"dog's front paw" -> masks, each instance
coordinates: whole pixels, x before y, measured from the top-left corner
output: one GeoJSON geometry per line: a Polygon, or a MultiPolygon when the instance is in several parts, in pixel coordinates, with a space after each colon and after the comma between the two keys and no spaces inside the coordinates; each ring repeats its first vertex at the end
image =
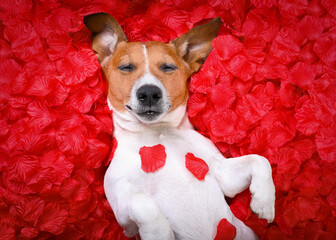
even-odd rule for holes
{"type": "Polygon", "coordinates": [[[167,219],[163,218],[159,219],[156,219],[158,220],[149,224],[151,225],[144,225],[138,229],[142,240],[156,240],[160,239],[165,240],[175,240],[174,234],[167,219]]]}
{"type": "Polygon", "coordinates": [[[250,206],[252,211],[257,214],[259,218],[261,218],[266,219],[268,223],[272,222],[274,220],[275,214],[275,189],[273,183],[271,184],[267,184],[270,186],[263,186],[261,192],[260,190],[254,194],[252,192],[252,197],[250,206]]]}
{"type": "Polygon", "coordinates": [[[126,229],[126,227],[124,227],[124,233],[126,237],[131,238],[137,235],[139,231],[139,230],[136,224],[131,224],[133,225],[129,225],[126,229]]]}
{"type": "Polygon", "coordinates": [[[169,221],[167,217],[162,214],[162,213],[156,204],[153,199],[144,194],[139,193],[133,195],[133,201],[131,207],[131,218],[137,225],[139,229],[139,233],[142,240],[174,240],[174,234],[169,221]]]}

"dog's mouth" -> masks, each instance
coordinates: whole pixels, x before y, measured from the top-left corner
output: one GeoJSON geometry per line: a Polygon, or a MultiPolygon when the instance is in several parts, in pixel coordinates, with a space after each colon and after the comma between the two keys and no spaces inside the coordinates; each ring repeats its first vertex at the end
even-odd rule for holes
{"type": "Polygon", "coordinates": [[[138,113],[138,115],[142,116],[146,116],[144,117],[149,116],[153,116],[161,114],[161,112],[149,110],[141,113],[138,113]]]}
{"type": "Polygon", "coordinates": [[[145,122],[149,122],[148,123],[156,121],[162,113],[163,112],[149,110],[148,111],[137,113],[138,116],[143,120],[145,120],[145,122]]]}
{"type": "Polygon", "coordinates": [[[159,120],[159,119],[163,112],[157,107],[143,107],[139,109],[134,109],[129,105],[125,105],[126,109],[132,113],[134,115],[141,121],[147,123],[151,123],[156,121],[159,120]]]}

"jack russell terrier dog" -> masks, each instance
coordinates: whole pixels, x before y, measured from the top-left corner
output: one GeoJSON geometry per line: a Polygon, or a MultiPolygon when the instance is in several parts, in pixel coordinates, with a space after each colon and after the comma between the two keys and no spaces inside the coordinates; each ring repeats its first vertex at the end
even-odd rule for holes
{"type": "Polygon", "coordinates": [[[167,44],[159,42],[128,42],[126,37],[117,21],[107,13],[96,13],[84,17],[84,23],[92,33],[92,47],[96,54],[108,81],[108,103],[113,112],[114,136],[117,141],[117,147],[112,161],[105,175],[104,184],[105,193],[118,222],[123,228],[126,236],[131,237],[138,235],[144,240],[178,239],[185,240],[208,240],[216,238],[218,224],[224,221],[235,229],[235,239],[257,239],[255,233],[232,214],[224,196],[232,197],[249,187],[252,197],[250,207],[259,217],[271,222],[274,218],[275,191],[270,164],[265,158],[257,155],[250,155],[229,159],[224,158],[220,152],[211,141],[194,130],[188,119],[186,107],[188,95],[187,82],[191,75],[199,70],[212,48],[211,43],[218,33],[221,22],[219,17],[206,24],[198,26],[167,44]]]}

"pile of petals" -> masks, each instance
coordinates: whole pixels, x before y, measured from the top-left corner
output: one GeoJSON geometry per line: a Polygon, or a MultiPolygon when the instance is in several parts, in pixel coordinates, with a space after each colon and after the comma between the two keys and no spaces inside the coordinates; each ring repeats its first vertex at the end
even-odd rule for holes
{"type": "Polygon", "coordinates": [[[269,224],[252,213],[249,207],[250,195],[248,190],[231,199],[227,199],[233,212],[249,226],[263,239],[336,239],[336,105],[336,2],[332,0],[248,0],[242,1],[192,0],[122,0],[118,1],[58,0],[19,0],[0,2],[0,227],[0,239],[127,239],[116,221],[104,195],[103,186],[103,176],[109,162],[109,154],[115,146],[110,137],[113,131],[111,115],[106,103],[106,85],[96,58],[90,46],[90,34],[82,23],[83,16],[96,12],[108,12],[120,22],[129,40],[134,41],[146,41],[155,40],[168,42],[194,27],[220,15],[223,22],[219,35],[213,42],[213,50],[199,73],[195,74],[190,81],[189,118],[198,131],[211,139],[227,158],[253,153],[267,157],[272,165],[276,192],[276,220],[269,224]]]}

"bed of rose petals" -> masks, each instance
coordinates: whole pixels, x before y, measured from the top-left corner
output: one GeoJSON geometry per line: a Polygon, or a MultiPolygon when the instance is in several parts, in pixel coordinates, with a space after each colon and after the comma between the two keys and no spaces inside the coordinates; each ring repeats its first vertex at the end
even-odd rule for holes
{"type": "Polygon", "coordinates": [[[276,186],[276,217],[274,223],[268,224],[263,220],[259,220],[249,209],[250,194],[248,190],[233,199],[228,199],[233,212],[256,232],[263,239],[336,239],[336,233],[336,124],[336,2],[332,0],[253,0],[249,1],[217,0],[162,0],[157,1],[137,0],[133,1],[47,0],[5,0],[0,2],[0,227],[0,239],[125,239],[104,196],[103,187],[103,176],[109,161],[109,155],[114,146],[111,136],[113,130],[111,117],[106,102],[106,87],[96,58],[90,47],[90,34],[81,22],[84,15],[102,11],[110,13],[120,22],[129,40],[136,41],[158,40],[168,42],[197,25],[217,16],[224,22],[219,35],[213,42],[214,48],[200,72],[191,78],[190,85],[189,116],[195,127],[214,142],[226,157],[233,157],[251,153],[256,153],[267,157],[272,165],[274,181],[276,186]]]}

